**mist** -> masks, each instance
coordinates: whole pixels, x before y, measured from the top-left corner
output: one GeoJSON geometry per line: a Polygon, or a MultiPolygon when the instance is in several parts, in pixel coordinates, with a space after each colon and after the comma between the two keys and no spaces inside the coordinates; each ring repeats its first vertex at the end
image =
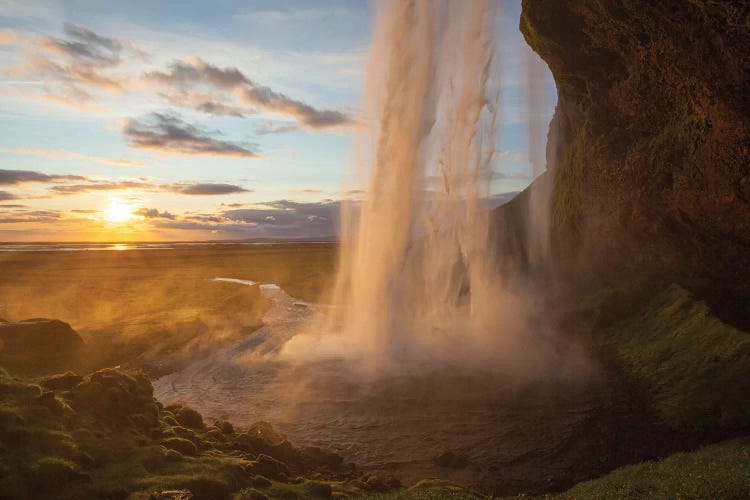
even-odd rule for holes
{"type": "MultiPolygon", "coordinates": [[[[498,130],[502,127],[499,50],[498,16],[504,15],[496,2],[391,2],[378,3],[365,86],[362,122],[366,124],[357,141],[352,178],[362,179],[367,190],[363,204],[345,207],[342,217],[342,247],[332,302],[339,305],[283,347],[281,358],[306,362],[318,359],[345,359],[358,374],[369,376],[441,369],[446,365],[461,369],[494,368],[522,378],[557,376],[580,372],[581,358],[559,343],[525,276],[500,262],[490,239],[491,219],[482,201],[491,194],[498,130]]],[[[529,159],[535,178],[545,170],[542,75],[544,62],[528,53],[525,76],[528,108],[529,159]]],[[[548,248],[549,192],[537,189],[529,206],[529,258],[543,262],[548,248]]]]}

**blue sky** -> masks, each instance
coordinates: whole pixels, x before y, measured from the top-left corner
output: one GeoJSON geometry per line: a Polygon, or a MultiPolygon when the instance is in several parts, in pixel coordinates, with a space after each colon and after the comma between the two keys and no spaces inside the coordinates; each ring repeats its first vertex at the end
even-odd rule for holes
{"type": "MultiPolygon", "coordinates": [[[[0,241],[204,239],[330,236],[339,200],[357,195],[341,191],[343,173],[349,168],[371,32],[373,4],[363,1],[291,1],[133,2],[0,0],[0,241]]],[[[524,76],[527,49],[517,28],[521,1],[505,1],[499,25],[498,49],[502,87],[498,169],[509,174],[492,185],[496,194],[518,191],[530,182],[524,76]]],[[[542,122],[547,123],[555,103],[554,85],[546,68],[543,77],[545,100],[542,122]]]]}

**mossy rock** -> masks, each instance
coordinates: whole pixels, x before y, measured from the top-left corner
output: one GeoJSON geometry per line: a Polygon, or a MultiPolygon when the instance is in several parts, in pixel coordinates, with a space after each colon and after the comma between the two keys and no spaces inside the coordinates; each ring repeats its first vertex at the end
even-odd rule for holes
{"type": "Polygon", "coordinates": [[[264,454],[260,454],[256,459],[248,465],[248,471],[254,474],[260,474],[272,479],[287,479],[290,467],[276,459],[264,454]]]}
{"type": "Polygon", "coordinates": [[[235,432],[234,426],[229,422],[225,420],[218,420],[214,422],[214,426],[220,429],[222,433],[229,435],[233,435],[235,432]]]}
{"type": "Polygon", "coordinates": [[[252,485],[256,488],[266,488],[271,486],[272,485],[271,481],[264,476],[262,475],[256,475],[252,480],[252,485]]]}
{"type": "Polygon", "coordinates": [[[469,465],[469,461],[467,457],[463,455],[458,454],[451,451],[447,451],[435,458],[435,463],[441,467],[457,469],[465,468],[469,465]]]}
{"type": "Polygon", "coordinates": [[[299,455],[301,460],[310,468],[315,468],[326,467],[333,470],[339,468],[343,463],[343,457],[335,453],[316,447],[304,447],[299,449],[299,455]]]}
{"type": "Polygon", "coordinates": [[[83,377],[70,371],[63,374],[54,375],[46,378],[42,381],[42,384],[45,388],[53,390],[70,390],[83,381],[83,377]]]}
{"type": "Polygon", "coordinates": [[[647,388],[654,411],[663,423],[676,430],[693,432],[720,429],[724,431],[735,431],[747,428],[750,414],[750,335],[724,323],[713,315],[705,303],[698,301],[687,291],[677,285],[673,285],[654,296],[647,305],[631,317],[617,323],[601,334],[603,340],[613,351],[628,372],[647,388]]]}
{"type": "Polygon", "coordinates": [[[260,421],[251,425],[247,430],[248,434],[259,438],[272,445],[279,445],[285,441],[285,437],[277,432],[272,425],[264,421],[260,421]]]}
{"type": "Polygon", "coordinates": [[[254,488],[248,488],[240,491],[233,496],[233,500],[265,500],[269,498],[266,494],[254,488]]]}
{"type": "Polygon", "coordinates": [[[205,428],[202,416],[196,411],[191,408],[182,406],[175,415],[175,419],[184,427],[192,429],[201,429],[205,428]]]}
{"type": "Polygon", "coordinates": [[[0,344],[4,347],[0,352],[0,361],[13,372],[26,375],[43,375],[69,369],[77,369],[81,363],[80,354],[84,344],[79,334],[63,321],[38,318],[28,320],[16,322],[0,322],[0,344]]]}
{"type": "MultiPolygon", "coordinates": [[[[320,450],[299,451],[286,441],[274,445],[255,435],[225,433],[227,426],[196,429],[185,427],[173,416],[190,415],[182,406],[161,407],[154,400],[150,383],[136,375],[109,369],[85,377],[69,390],[59,391],[43,390],[40,386],[0,373],[0,454],[0,497],[28,498],[53,496],[62,500],[83,498],[146,499],[152,494],[175,490],[190,490],[195,498],[226,499],[245,489],[270,490],[278,486],[278,494],[295,498],[326,497],[345,490],[325,481],[333,474],[324,462],[335,463],[331,456],[320,450]],[[257,450],[251,453],[233,448],[233,441],[244,439],[257,450]],[[43,401],[65,404],[72,410],[55,414],[43,401]],[[301,478],[303,462],[312,468],[301,478]],[[164,427],[169,418],[174,418],[174,426],[164,427]],[[287,462],[280,457],[291,457],[295,465],[287,462]]],[[[197,426],[198,418],[188,417],[183,423],[197,426]]],[[[257,430],[269,437],[267,426],[260,426],[257,430]]]]}
{"type": "Polygon", "coordinates": [[[292,500],[300,499],[321,498],[332,498],[332,489],[331,484],[317,481],[303,480],[296,484],[280,483],[276,483],[271,487],[265,491],[268,497],[272,498],[292,500]]]}
{"type": "Polygon", "coordinates": [[[161,444],[167,448],[171,449],[180,453],[184,455],[194,456],[198,454],[198,447],[191,441],[187,439],[178,437],[173,437],[162,440],[161,444]]]}
{"type": "Polygon", "coordinates": [[[165,426],[169,427],[173,427],[180,426],[179,422],[170,415],[164,415],[161,419],[165,426]]]}
{"type": "Polygon", "coordinates": [[[90,476],[82,472],[76,464],[70,461],[59,458],[50,457],[40,459],[33,465],[32,470],[36,486],[44,491],[51,491],[62,487],[72,482],[87,482],[91,480],[90,476]]]}
{"type": "Polygon", "coordinates": [[[124,424],[144,430],[153,430],[159,428],[159,410],[153,397],[153,389],[148,379],[142,374],[127,374],[114,370],[106,369],[93,373],[72,389],[71,394],[74,409],[92,414],[104,423],[115,424],[124,424]]]}

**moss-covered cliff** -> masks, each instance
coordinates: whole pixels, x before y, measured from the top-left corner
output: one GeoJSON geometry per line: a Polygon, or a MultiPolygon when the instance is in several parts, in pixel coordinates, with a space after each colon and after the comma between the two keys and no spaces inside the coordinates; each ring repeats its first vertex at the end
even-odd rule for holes
{"type": "Polygon", "coordinates": [[[530,46],[549,64],[557,85],[559,102],[550,132],[557,135],[557,147],[548,149],[548,162],[553,171],[552,203],[553,237],[568,266],[584,263],[597,274],[639,271],[679,281],[693,287],[742,286],[750,276],[750,3],[724,0],[524,0],[520,28],[530,46]]]}

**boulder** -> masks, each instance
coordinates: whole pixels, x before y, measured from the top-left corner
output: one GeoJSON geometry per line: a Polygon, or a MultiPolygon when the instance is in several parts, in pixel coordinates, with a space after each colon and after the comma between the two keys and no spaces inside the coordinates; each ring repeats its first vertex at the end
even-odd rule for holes
{"type": "Polygon", "coordinates": [[[70,390],[81,382],[83,381],[83,376],[70,372],[65,372],[67,373],[52,376],[45,379],[41,384],[46,388],[52,390],[70,390]]]}
{"type": "Polygon", "coordinates": [[[468,459],[464,455],[457,454],[451,451],[447,451],[435,458],[435,463],[441,467],[448,468],[452,468],[456,469],[465,468],[469,463],[468,459]]]}
{"type": "Polygon", "coordinates": [[[15,322],[0,322],[0,362],[13,372],[25,375],[40,375],[56,373],[67,370],[79,368],[81,363],[80,355],[84,342],[78,333],[68,324],[60,320],[40,319],[30,319],[25,321],[15,322]]]}
{"type": "Polygon", "coordinates": [[[140,430],[157,432],[159,428],[159,410],[156,401],[153,396],[153,388],[149,380],[142,373],[128,374],[110,369],[104,369],[85,377],[83,381],[73,388],[70,396],[75,410],[91,414],[96,417],[99,422],[106,425],[126,425],[140,430]]]}

